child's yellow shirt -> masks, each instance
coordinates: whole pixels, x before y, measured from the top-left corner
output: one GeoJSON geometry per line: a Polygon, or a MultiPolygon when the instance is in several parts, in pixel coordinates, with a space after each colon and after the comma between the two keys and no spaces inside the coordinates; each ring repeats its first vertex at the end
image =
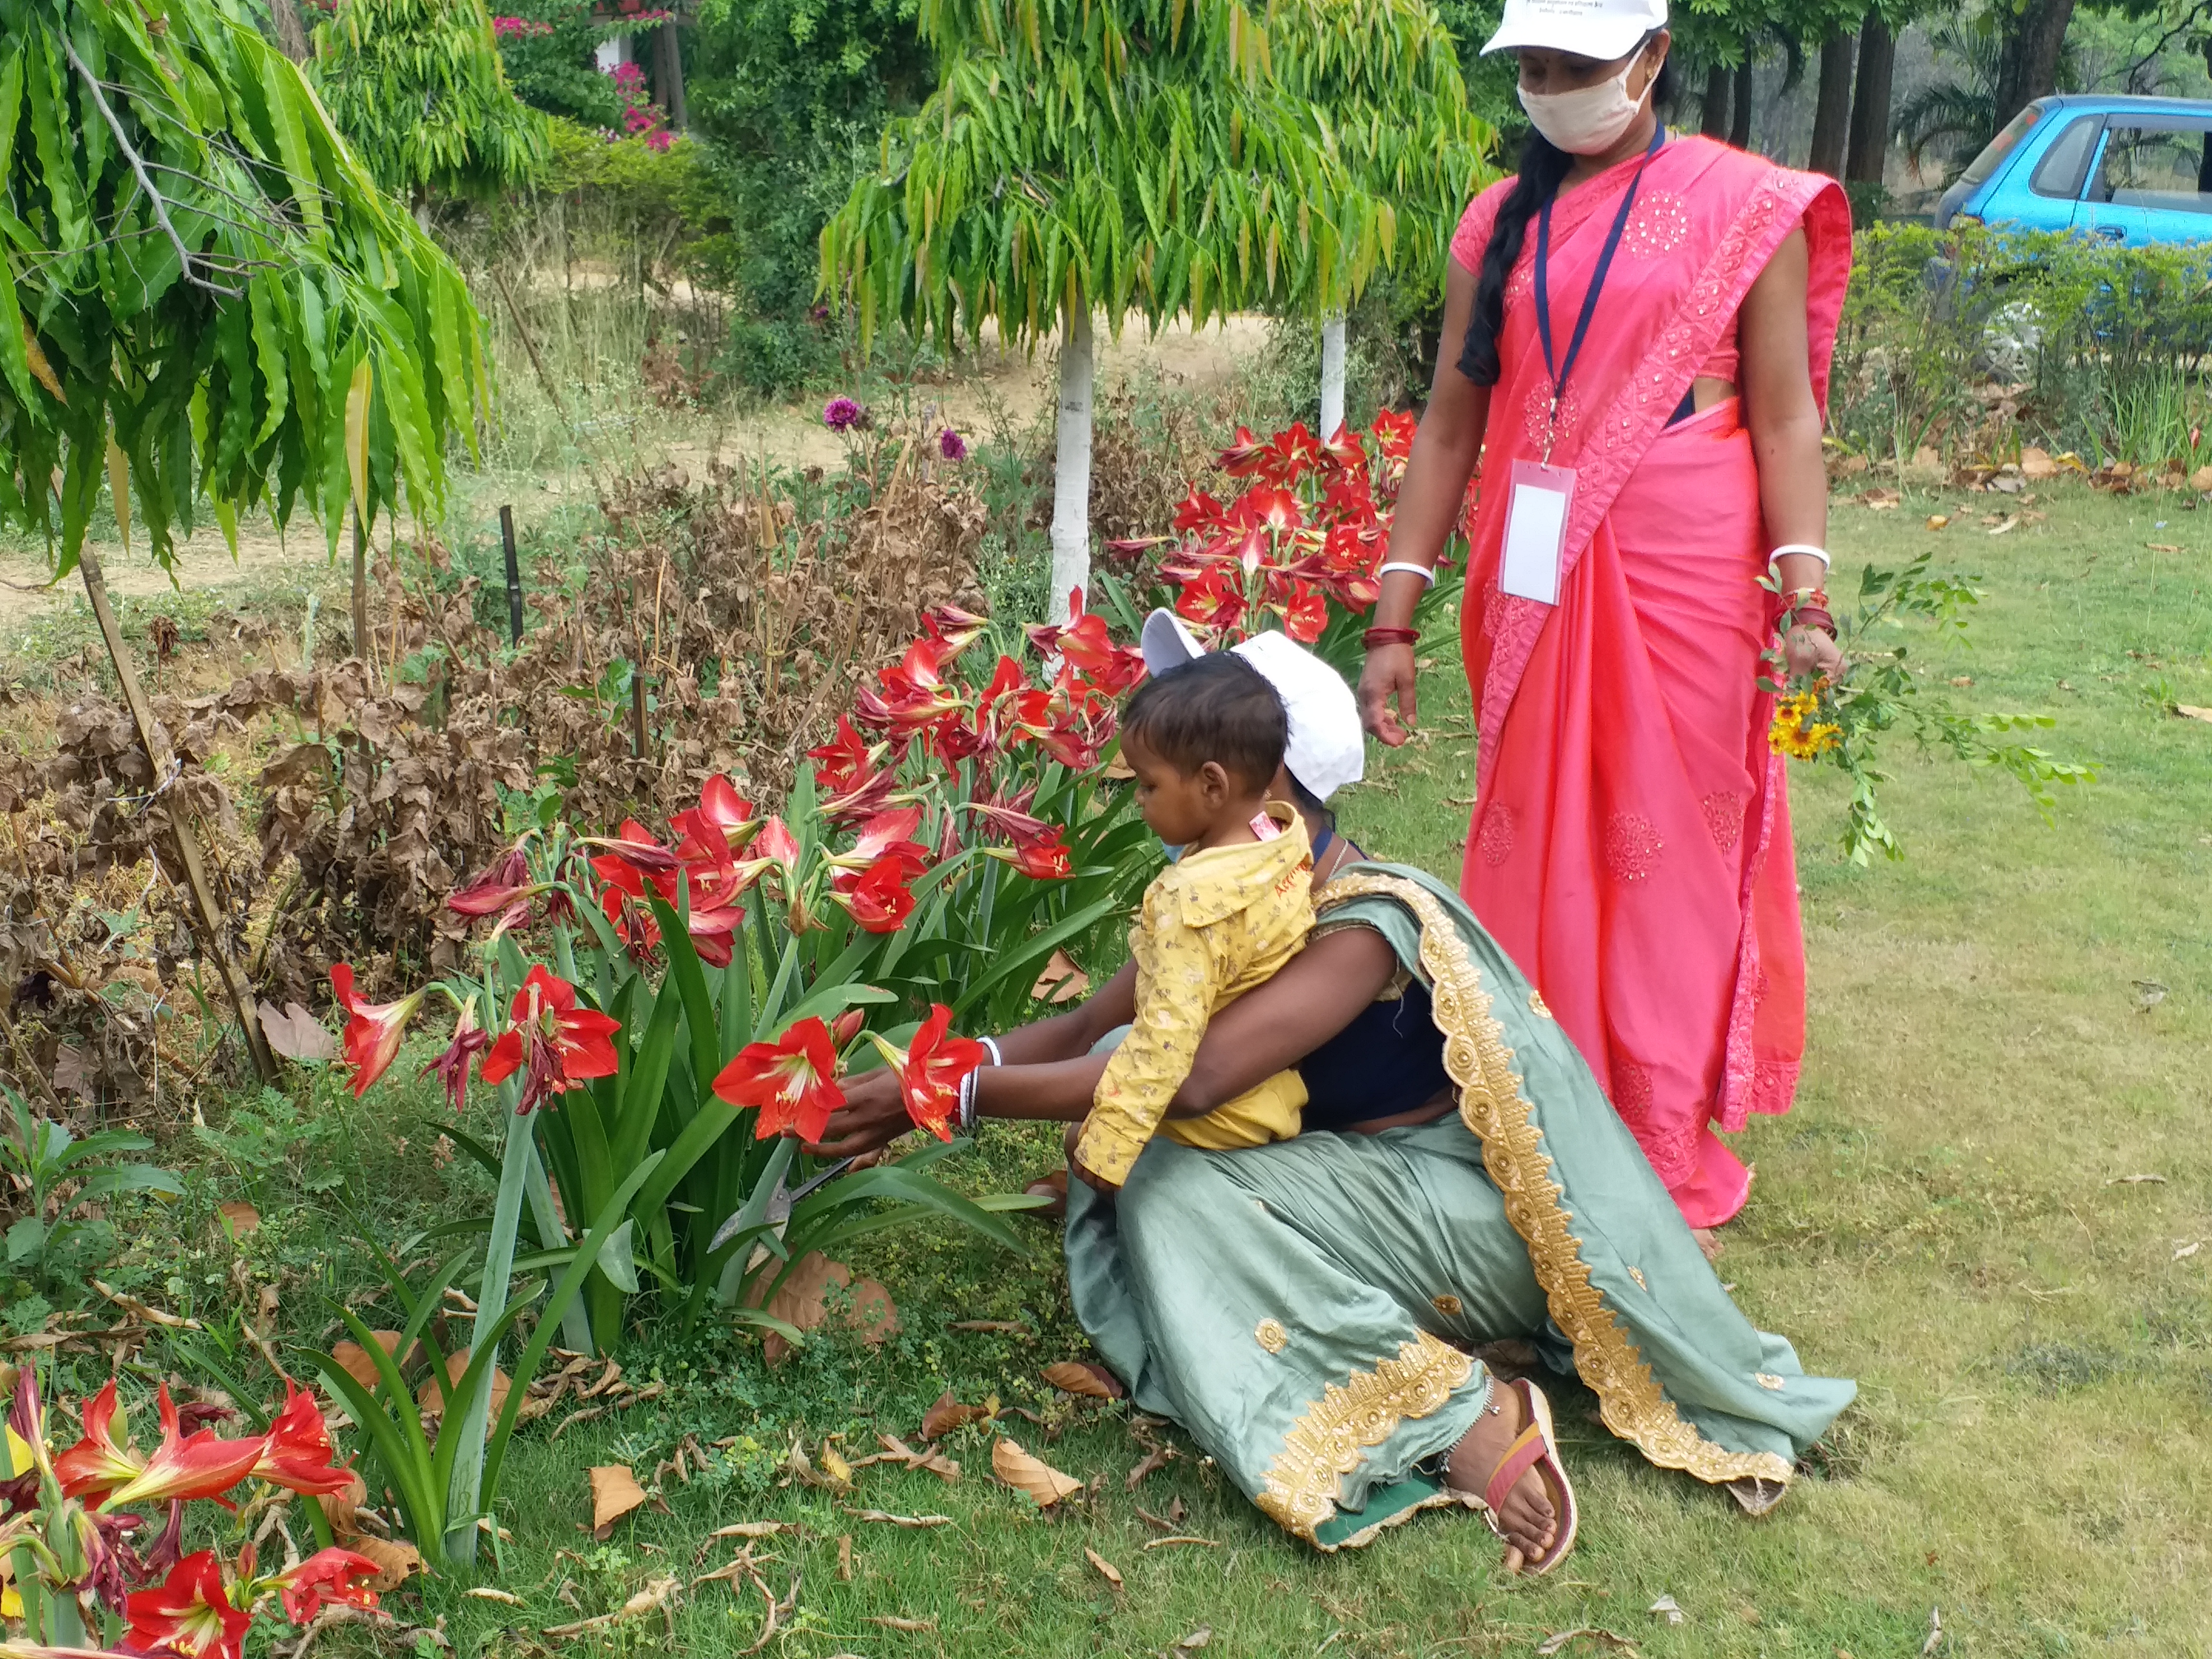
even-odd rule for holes
{"type": "Polygon", "coordinates": [[[1168,1119],[1166,1109],[1188,1074],[1211,1017],[1232,1000],[1274,975],[1303,946],[1315,921],[1310,898],[1311,854],[1304,823],[1287,805],[1271,801],[1267,810],[1285,832],[1271,839],[1194,852],[1170,866],[1148,888],[1129,941],[1137,971],[1134,1023],[1101,1078],[1077,1149],[1084,1167],[1118,1187],[1155,1133],[1194,1146],[1220,1148],[1258,1146],[1296,1136],[1307,1093],[1297,1073],[1287,1069],[1201,1117],[1168,1119]]]}

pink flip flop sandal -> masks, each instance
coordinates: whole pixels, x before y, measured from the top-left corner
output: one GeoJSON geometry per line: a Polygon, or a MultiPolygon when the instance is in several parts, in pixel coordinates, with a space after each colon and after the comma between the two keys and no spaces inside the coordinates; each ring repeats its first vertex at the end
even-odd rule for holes
{"type": "Polygon", "coordinates": [[[1553,1506],[1557,1525],[1554,1540],[1540,1562],[1527,1569],[1534,1577],[1547,1574],[1568,1554],[1575,1540],[1578,1522],[1577,1504],[1558,1453],[1553,1419],[1547,1397],[1531,1382],[1521,1378],[1510,1384],[1521,1398],[1527,1420],[1526,1426],[1501,1460],[1486,1488],[1482,1503],[1492,1530],[1504,1538],[1496,1516],[1500,1507],[1523,1474],[1534,1468],[1544,1484],[1553,1506]]]}

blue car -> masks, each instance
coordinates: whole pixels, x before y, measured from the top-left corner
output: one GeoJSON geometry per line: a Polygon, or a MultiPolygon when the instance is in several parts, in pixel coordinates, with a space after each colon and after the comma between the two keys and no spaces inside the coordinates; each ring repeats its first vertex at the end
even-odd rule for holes
{"type": "Polygon", "coordinates": [[[1955,222],[1978,222],[2039,231],[2075,231],[2121,246],[2212,241],[2212,101],[2096,94],[2063,94],[2040,99],[2026,106],[1973,161],[1939,203],[1933,222],[1941,229],[1955,222]]]}

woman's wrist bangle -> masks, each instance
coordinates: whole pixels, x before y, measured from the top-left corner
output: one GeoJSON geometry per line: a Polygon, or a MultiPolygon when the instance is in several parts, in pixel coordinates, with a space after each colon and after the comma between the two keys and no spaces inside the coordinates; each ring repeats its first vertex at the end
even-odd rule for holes
{"type": "Polygon", "coordinates": [[[1410,646],[1417,642],[1420,636],[1419,629],[1409,627],[1377,626],[1366,629],[1362,635],[1364,648],[1370,650],[1382,647],[1401,645],[1410,646]]]}
{"type": "Polygon", "coordinates": [[[995,1037],[984,1036],[977,1039],[989,1054],[991,1066],[1002,1066],[1004,1063],[1002,1054],[995,1037]]]}
{"type": "Polygon", "coordinates": [[[1831,602],[1824,588],[1815,586],[1792,590],[1784,595],[1784,609],[1802,608],[1808,605],[1826,611],[1831,602]]]}
{"type": "Polygon", "coordinates": [[[1435,572],[1431,568],[1408,562],[1393,561],[1385,562],[1377,568],[1376,574],[1377,579],[1394,572],[1413,574],[1421,578],[1426,586],[1433,586],[1436,580],[1435,572]]]}
{"type": "Polygon", "coordinates": [[[1806,544],[1786,544],[1775,548],[1771,554],[1768,568],[1771,576],[1778,576],[1779,562],[1785,556],[1800,556],[1818,559],[1825,573],[1832,565],[1830,555],[1821,547],[1806,544]]]}
{"type": "Polygon", "coordinates": [[[976,1094],[978,1071],[970,1071],[963,1077],[960,1083],[956,1117],[956,1126],[958,1133],[964,1137],[972,1135],[979,1118],[976,1094]]]}
{"type": "Polygon", "coordinates": [[[1838,638],[1837,627],[1831,614],[1823,608],[1809,606],[1798,608],[1791,617],[1792,628],[1805,628],[1824,632],[1832,640],[1838,638]]]}

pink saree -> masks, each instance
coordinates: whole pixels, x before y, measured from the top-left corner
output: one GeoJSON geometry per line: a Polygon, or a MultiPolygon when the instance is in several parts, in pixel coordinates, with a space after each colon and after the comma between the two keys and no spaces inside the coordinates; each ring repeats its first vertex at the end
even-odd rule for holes
{"type": "MultiPolygon", "coordinates": [[[[1507,288],[1499,382],[1492,393],[1477,511],[1462,636],[1480,734],[1478,789],[1460,889],[1577,1045],[1691,1224],[1717,1225],[1742,1206],[1751,1173],[1715,1134],[1791,1104],[1804,1039],[1804,965],[1784,764],[1765,743],[1773,699],[1758,690],[1759,655],[1773,637],[1774,601],[1759,585],[1768,559],[1752,446],[1733,398],[1674,425],[1668,422],[1709,356],[1731,357],[1737,307],[1777,247],[1802,224],[1809,240],[1809,368],[1821,403],[1850,261],[1849,209],[1835,184],[1698,137],[1679,137],[1561,196],[1553,208],[1549,266],[1554,329],[1571,328],[1629,179],[1646,169],[1559,415],[1551,459],[1577,470],[1557,606],[1498,592],[1510,464],[1541,455],[1550,390],[1531,303],[1535,226],[1507,288]]],[[[1510,179],[1474,201],[1453,241],[1455,257],[1475,269],[1510,179]]]]}

